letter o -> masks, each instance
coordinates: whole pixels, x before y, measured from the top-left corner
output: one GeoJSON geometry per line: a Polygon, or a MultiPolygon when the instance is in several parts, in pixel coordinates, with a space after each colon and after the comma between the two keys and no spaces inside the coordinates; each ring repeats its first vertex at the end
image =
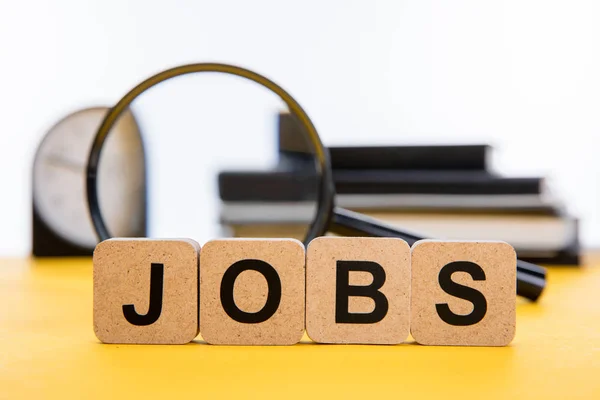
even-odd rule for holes
{"type": "Polygon", "coordinates": [[[220,297],[222,306],[227,315],[237,322],[244,323],[261,323],[269,319],[277,310],[280,304],[282,291],[281,286],[281,281],[276,271],[271,265],[264,261],[255,259],[245,259],[236,262],[229,267],[225,272],[222,279],[220,289],[220,297]],[[233,293],[234,284],[239,275],[243,272],[249,270],[257,271],[262,274],[266,280],[268,285],[268,291],[266,303],[261,310],[253,313],[243,311],[239,309],[235,303],[233,293]]]}

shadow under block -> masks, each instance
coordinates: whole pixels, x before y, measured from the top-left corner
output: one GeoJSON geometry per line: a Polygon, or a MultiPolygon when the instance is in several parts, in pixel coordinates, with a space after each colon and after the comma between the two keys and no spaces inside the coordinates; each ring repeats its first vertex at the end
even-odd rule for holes
{"type": "Polygon", "coordinates": [[[211,241],[205,244],[201,252],[200,287],[200,326],[203,339],[210,344],[233,345],[290,345],[298,343],[303,336],[305,320],[305,249],[301,242],[291,239],[224,239],[211,241]]]}
{"type": "Polygon", "coordinates": [[[372,344],[400,344],[408,337],[410,321],[410,305],[411,279],[410,248],[406,242],[398,238],[320,237],[315,239],[309,244],[307,252],[307,278],[306,327],[308,335],[313,341],[321,343],[372,344]]]}
{"type": "Polygon", "coordinates": [[[509,244],[502,242],[466,242],[423,240],[414,244],[412,250],[412,277],[411,334],[418,343],[425,345],[502,346],[508,345],[514,338],[516,327],[516,255],[514,250],[509,244]]]}
{"type": "Polygon", "coordinates": [[[93,273],[94,291],[93,295],[94,329],[97,338],[104,343],[137,344],[185,344],[193,340],[199,333],[198,313],[199,299],[198,291],[199,283],[199,244],[191,240],[174,240],[122,239],[118,238],[103,241],[96,247],[93,257],[93,273]]]}

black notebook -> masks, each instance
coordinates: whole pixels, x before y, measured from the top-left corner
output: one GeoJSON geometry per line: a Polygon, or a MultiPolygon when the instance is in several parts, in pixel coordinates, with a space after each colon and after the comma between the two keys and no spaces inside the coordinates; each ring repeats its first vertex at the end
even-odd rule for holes
{"type": "MultiPolygon", "coordinates": [[[[469,145],[426,145],[404,146],[328,146],[333,169],[378,169],[425,170],[446,171],[450,170],[469,171],[485,171],[487,166],[487,156],[491,146],[484,144],[473,144],[469,145]]],[[[302,126],[296,122],[293,115],[288,113],[279,113],[278,146],[280,153],[313,153],[310,143],[306,141],[306,134],[302,132],[302,126]]]]}

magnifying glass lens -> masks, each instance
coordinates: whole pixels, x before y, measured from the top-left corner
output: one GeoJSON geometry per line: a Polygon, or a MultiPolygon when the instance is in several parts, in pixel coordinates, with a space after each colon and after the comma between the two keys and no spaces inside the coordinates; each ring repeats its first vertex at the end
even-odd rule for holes
{"type": "MultiPolygon", "coordinates": [[[[189,237],[201,243],[220,237],[290,237],[304,240],[317,211],[320,171],[314,152],[290,148],[290,136],[311,149],[310,141],[305,130],[290,132],[285,129],[299,124],[289,124],[288,118],[294,118],[285,102],[277,95],[259,84],[236,76],[209,72],[178,77],[146,91],[132,102],[130,109],[136,119],[143,137],[146,156],[147,236],[156,238],[189,237]]],[[[101,168],[98,175],[100,207],[104,216],[120,207],[108,193],[102,193],[102,181],[115,178],[115,174],[103,174],[101,168]]],[[[109,231],[119,226],[119,221],[106,220],[109,231]]],[[[128,173],[127,165],[120,169],[123,176],[128,173]]],[[[113,127],[107,139],[107,146],[113,135],[113,127]]]]}

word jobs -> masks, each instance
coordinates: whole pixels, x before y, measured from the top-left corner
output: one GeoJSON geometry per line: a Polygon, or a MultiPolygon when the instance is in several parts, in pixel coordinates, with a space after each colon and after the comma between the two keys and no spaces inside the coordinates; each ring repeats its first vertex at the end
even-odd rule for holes
{"type": "Polygon", "coordinates": [[[506,346],[513,340],[515,332],[516,284],[516,254],[511,246],[503,242],[450,241],[422,240],[410,247],[404,240],[394,238],[318,237],[305,248],[301,242],[291,239],[222,239],[210,241],[202,247],[193,240],[109,239],[98,244],[93,254],[93,317],[95,334],[102,343],[137,344],[186,344],[200,335],[208,344],[235,345],[290,345],[300,342],[305,332],[313,342],[347,344],[398,344],[406,341],[410,333],[416,342],[423,345],[506,346]]]}

